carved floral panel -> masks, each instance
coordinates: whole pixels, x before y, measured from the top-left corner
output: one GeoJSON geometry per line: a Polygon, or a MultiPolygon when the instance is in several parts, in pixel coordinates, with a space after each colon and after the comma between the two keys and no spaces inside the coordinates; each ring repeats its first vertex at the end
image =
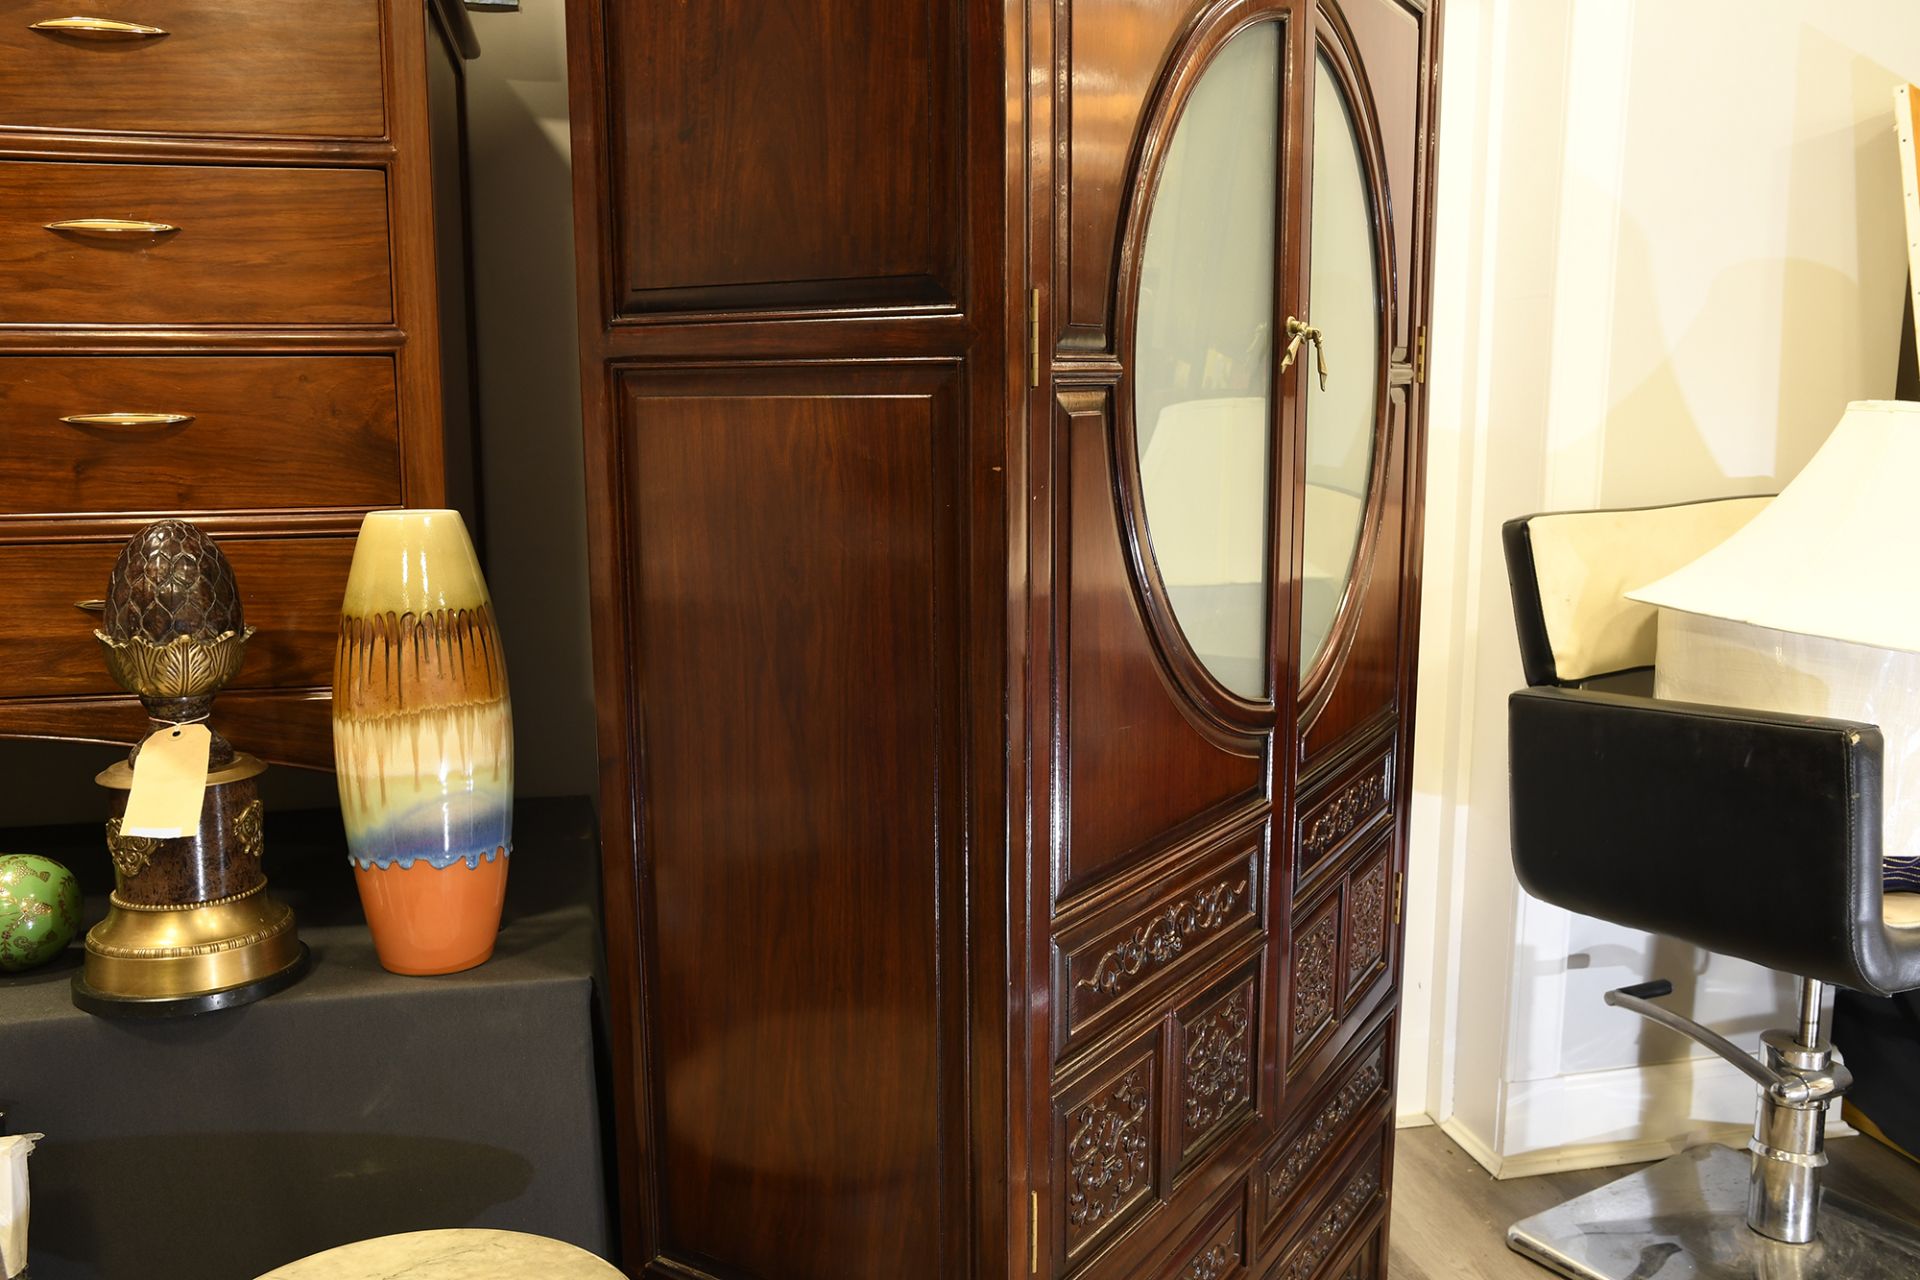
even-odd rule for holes
{"type": "Polygon", "coordinates": [[[1157,1112],[1155,1056],[1149,1052],[1097,1085],[1078,1102],[1065,1108],[1061,1175],[1057,1183],[1067,1256],[1077,1255],[1125,1219],[1132,1210],[1154,1199],[1157,1112]]]}
{"type": "Polygon", "coordinates": [[[1384,1094],[1387,1079],[1386,1042],[1383,1036],[1377,1038],[1355,1059],[1339,1089],[1313,1112],[1311,1120],[1271,1158],[1264,1171],[1265,1213],[1269,1222],[1295,1194],[1308,1185],[1310,1172],[1351,1130],[1357,1118],[1384,1094]]]}
{"type": "Polygon", "coordinates": [[[1349,1176],[1338,1195],[1322,1209],[1309,1234],[1296,1245],[1281,1268],[1272,1273],[1271,1280],[1310,1280],[1342,1243],[1379,1197],[1382,1189],[1380,1159],[1377,1150],[1360,1169],[1349,1176]]]}
{"type": "Polygon", "coordinates": [[[1207,1139],[1251,1112],[1255,1077],[1257,1020],[1254,1010],[1254,979],[1250,976],[1223,997],[1197,1010],[1178,1013],[1180,1136],[1181,1163],[1207,1139]]]}
{"type": "Polygon", "coordinates": [[[1347,896],[1348,928],[1346,994],[1350,997],[1375,976],[1385,964],[1389,923],[1391,867],[1389,858],[1384,855],[1355,875],[1350,883],[1347,896]]]}
{"type": "Polygon", "coordinates": [[[1326,904],[1296,935],[1292,951],[1292,998],[1289,1023],[1292,1055],[1297,1057],[1320,1032],[1333,1022],[1337,1004],[1336,989],[1339,940],[1339,905],[1336,899],[1326,904]]]}

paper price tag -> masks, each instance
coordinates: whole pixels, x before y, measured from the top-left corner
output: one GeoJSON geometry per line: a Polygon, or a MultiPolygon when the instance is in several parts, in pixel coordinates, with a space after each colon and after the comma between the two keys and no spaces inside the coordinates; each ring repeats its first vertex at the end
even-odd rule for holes
{"type": "Polygon", "coordinates": [[[134,762],[132,786],[121,822],[123,834],[156,838],[180,838],[198,833],[207,781],[211,734],[205,723],[176,725],[156,732],[145,740],[134,762]]]}

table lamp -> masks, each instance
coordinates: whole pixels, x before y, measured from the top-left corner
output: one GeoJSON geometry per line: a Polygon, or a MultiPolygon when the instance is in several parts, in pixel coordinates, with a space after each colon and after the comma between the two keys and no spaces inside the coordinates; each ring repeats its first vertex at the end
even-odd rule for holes
{"type": "Polygon", "coordinates": [[[1890,889],[1920,889],[1920,724],[1920,500],[1912,488],[1920,473],[1920,403],[1852,402],[1824,446],[1773,502],[1717,547],[1668,576],[1626,595],[1658,608],[1655,695],[1661,698],[1857,721],[1879,726],[1884,738],[1883,837],[1890,889]]]}

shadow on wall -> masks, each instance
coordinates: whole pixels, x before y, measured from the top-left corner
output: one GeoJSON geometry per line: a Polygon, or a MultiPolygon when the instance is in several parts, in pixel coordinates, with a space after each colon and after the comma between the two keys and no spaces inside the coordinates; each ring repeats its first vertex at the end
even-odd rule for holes
{"type": "Polygon", "coordinates": [[[542,2],[517,11],[474,14],[483,54],[468,67],[469,178],[472,207],[474,298],[489,580],[508,658],[515,718],[517,791],[523,795],[593,794],[597,784],[591,665],[563,5],[542,2]]]}

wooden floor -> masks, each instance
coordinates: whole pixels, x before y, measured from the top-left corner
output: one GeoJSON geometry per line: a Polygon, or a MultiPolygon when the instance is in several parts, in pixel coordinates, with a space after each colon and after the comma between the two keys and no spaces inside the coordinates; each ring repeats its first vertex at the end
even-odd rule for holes
{"type": "MultiPolygon", "coordinates": [[[[1609,1182],[1637,1166],[1582,1171],[1497,1181],[1435,1126],[1400,1131],[1397,1142],[1389,1280],[1547,1280],[1549,1273],[1506,1249],[1505,1232],[1511,1224],[1609,1182]]],[[[1831,1141],[1829,1175],[1833,1187],[1885,1210],[1914,1220],[1920,1231],[1920,1168],[1865,1136],[1831,1141]]]]}

